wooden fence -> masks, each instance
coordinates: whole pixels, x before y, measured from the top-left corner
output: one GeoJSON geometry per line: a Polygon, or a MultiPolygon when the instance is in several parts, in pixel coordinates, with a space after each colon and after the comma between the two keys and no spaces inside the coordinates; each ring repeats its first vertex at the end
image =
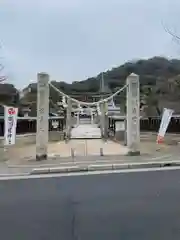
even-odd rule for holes
{"type": "MultiPolygon", "coordinates": [[[[148,117],[150,118],[142,119],[140,121],[140,129],[142,132],[145,131],[154,132],[158,132],[160,125],[161,119],[157,117],[148,117]]],[[[180,133],[180,117],[172,117],[171,120],[167,130],[167,132],[172,133],[180,133]]],[[[115,122],[118,121],[124,121],[124,119],[113,118],[109,118],[109,129],[113,132],[115,132],[115,122]]]]}
{"type": "MultiPolygon", "coordinates": [[[[17,134],[21,134],[34,133],[36,132],[36,118],[19,118],[17,122],[17,128],[16,130],[17,134]]],[[[62,118],[57,117],[53,118],[53,117],[49,119],[49,131],[63,131],[65,128],[65,118],[61,117],[62,118]],[[57,124],[54,124],[55,123],[57,124]]],[[[4,134],[4,119],[1,118],[0,121],[0,136],[3,136],[4,134]]]]}
{"type": "MultiPolygon", "coordinates": [[[[36,118],[19,118],[17,122],[17,134],[21,134],[34,133],[36,132],[36,118]]],[[[140,122],[140,130],[142,131],[146,131],[157,132],[159,128],[161,119],[159,118],[153,117],[149,117],[151,118],[141,119],[140,122]]],[[[49,131],[62,131],[66,128],[65,119],[64,117],[58,118],[60,117],[53,117],[49,119],[49,131]],[[52,123],[56,122],[56,124],[55,125],[52,123]]],[[[173,117],[171,120],[170,124],[169,124],[167,132],[172,133],[180,133],[180,117],[173,117]]],[[[123,121],[123,119],[119,120],[120,119],[109,118],[109,129],[111,129],[111,131],[115,132],[115,122],[118,121],[123,121]]],[[[4,119],[0,117],[0,136],[4,136],[4,119]]]]}

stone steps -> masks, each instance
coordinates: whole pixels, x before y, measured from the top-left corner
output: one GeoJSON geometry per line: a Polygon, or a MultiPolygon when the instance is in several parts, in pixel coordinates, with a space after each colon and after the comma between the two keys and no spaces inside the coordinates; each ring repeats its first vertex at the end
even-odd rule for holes
{"type": "Polygon", "coordinates": [[[81,124],[75,127],[71,130],[71,139],[100,139],[101,137],[101,133],[100,128],[97,127],[97,125],[87,124],[81,124]]]}

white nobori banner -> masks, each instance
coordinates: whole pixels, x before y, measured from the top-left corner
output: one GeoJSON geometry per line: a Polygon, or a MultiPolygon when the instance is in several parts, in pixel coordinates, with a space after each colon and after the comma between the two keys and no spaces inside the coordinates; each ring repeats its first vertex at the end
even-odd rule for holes
{"type": "Polygon", "coordinates": [[[162,143],[164,139],[165,134],[166,132],[174,110],[165,108],[164,109],[162,117],[160,126],[157,138],[157,143],[162,143]]]}
{"type": "Polygon", "coordinates": [[[18,112],[18,108],[11,107],[7,106],[4,106],[4,145],[11,145],[15,144],[16,134],[17,118],[18,112]]]}

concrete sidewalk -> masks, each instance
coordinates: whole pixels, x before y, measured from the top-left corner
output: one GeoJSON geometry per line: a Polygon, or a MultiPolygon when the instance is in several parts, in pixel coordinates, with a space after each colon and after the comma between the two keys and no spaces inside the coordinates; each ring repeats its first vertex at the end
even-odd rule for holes
{"type": "MultiPolygon", "coordinates": [[[[90,139],[86,140],[80,139],[82,140],[70,140],[67,144],[65,141],[61,141],[53,143],[49,143],[48,148],[48,154],[49,158],[56,157],[66,158],[71,157],[73,155],[77,157],[96,156],[107,155],[105,156],[114,155],[125,155],[129,152],[128,151],[127,147],[109,140],[105,142],[100,139],[90,139]]],[[[3,149],[0,149],[1,150],[0,155],[0,159],[6,161],[10,161],[16,163],[20,162],[19,163],[23,162],[25,163],[35,159],[36,153],[36,148],[35,144],[28,144],[30,145],[15,146],[17,145],[7,148],[7,151],[3,152],[3,149]]]]}
{"type": "MultiPolygon", "coordinates": [[[[90,139],[86,140],[80,139],[82,140],[71,140],[68,144],[63,141],[59,141],[49,142],[48,149],[48,154],[51,159],[52,156],[57,157],[66,158],[72,156],[72,149],[77,157],[90,155],[95,156],[100,156],[103,148],[103,154],[108,156],[109,155],[125,155],[128,151],[127,147],[125,147],[123,142],[117,142],[109,141],[106,143],[99,139],[90,139]]],[[[15,163],[13,164],[20,163],[26,164],[25,163],[35,159],[36,151],[36,147],[35,142],[34,135],[26,135],[22,137],[18,137],[15,145],[10,147],[4,152],[3,144],[0,147],[0,161],[11,161],[15,163]]],[[[162,152],[162,154],[174,152],[180,152],[180,148],[178,145],[178,141],[180,141],[180,134],[167,134],[165,140],[165,144],[159,145],[156,144],[156,135],[158,134],[152,133],[141,133],[141,141],[140,150],[141,154],[145,155],[150,154],[155,154],[158,152],[162,152]]]]}
{"type": "Polygon", "coordinates": [[[36,174],[59,173],[64,173],[88,171],[100,171],[111,170],[148,168],[159,167],[176,166],[180,166],[180,159],[179,155],[166,154],[164,155],[160,154],[155,156],[144,155],[131,157],[129,156],[106,156],[97,158],[96,156],[87,157],[87,158],[80,157],[75,159],[69,158],[58,158],[54,159],[54,158],[39,162],[35,161],[31,161],[25,164],[12,164],[12,162],[6,162],[0,164],[0,176],[7,176],[26,175],[36,174]]]}
{"type": "MultiPolygon", "coordinates": [[[[8,153],[8,157],[5,161],[2,157],[2,152],[0,152],[1,157],[0,166],[0,176],[9,175],[25,175],[33,173],[38,173],[61,172],[86,171],[107,170],[136,168],[160,166],[179,166],[180,156],[180,148],[179,144],[166,144],[157,145],[155,141],[155,134],[152,134],[152,139],[150,139],[151,134],[145,134],[144,135],[144,139],[141,135],[142,140],[140,148],[141,156],[126,156],[126,147],[124,147],[122,142],[111,144],[111,141],[107,144],[98,139],[94,140],[88,140],[86,146],[83,141],[76,142],[76,140],[72,140],[70,144],[65,144],[65,142],[55,142],[49,144],[49,155],[48,160],[39,162],[35,161],[35,144],[20,144],[10,149],[8,153]],[[76,148],[78,154],[72,159],[69,146],[76,148]],[[100,156],[99,148],[104,146],[104,156],[100,156]],[[124,151],[123,155],[119,154],[124,151]]],[[[174,139],[178,140],[180,135],[167,137],[171,140],[174,139]]]]}

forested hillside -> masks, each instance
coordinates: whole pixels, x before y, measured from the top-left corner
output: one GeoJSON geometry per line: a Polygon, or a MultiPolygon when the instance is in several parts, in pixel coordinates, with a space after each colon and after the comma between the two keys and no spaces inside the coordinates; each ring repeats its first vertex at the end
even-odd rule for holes
{"type": "MultiPolygon", "coordinates": [[[[146,115],[157,115],[161,113],[163,107],[169,107],[174,109],[176,113],[180,113],[180,103],[179,105],[180,97],[180,60],[176,59],[168,59],[161,57],[155,57],[145,60],[141,59],[133,62],[127,62],[120,66],[103,73],[105,83],[110,89],[113,92],[125,84],[125,80],[128,75],[133,72],[140,76],[141,96],[141,101],[146,105],[145,109],[146,115]]],[[[99,75],[82,81],[74,82],[70,84],[63,82],[58,82],[58,79],[53,81],[55,85],[63,91],[68,94],[76,93],[83,94],[90,92],[97,93],[99,92],[100,80],[102,76],[102,73],[99,73],[99,75]]],[[[26,88],[31,90],[28,92],[22,100],[24,102],[29,102],[36,101],[36,84],[31,84],[26,88]]],[[[8,84],[2,88],[0,83],[0,96],[5,92],[11,93],[12,88],[9,88],[8,84]]],[[[51,97],[54,103],[59,101],[59,96],[51,91],[51,97]]],[[[16,99],[18,100],[18,96],[16,99]]]]}

